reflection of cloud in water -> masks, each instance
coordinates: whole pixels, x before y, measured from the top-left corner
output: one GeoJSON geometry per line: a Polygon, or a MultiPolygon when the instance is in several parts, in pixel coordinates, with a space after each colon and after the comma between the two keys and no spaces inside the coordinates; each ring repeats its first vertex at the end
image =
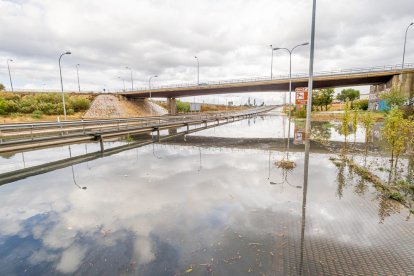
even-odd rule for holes
{"type": "Polygon", "coordinates": [[[72,245],[72,246],[64,250],[62,254],[61,258],[56,266],[57,270],[63,273],[72,273],[76,271],[79,267],[81,263],[82,262],[86,252],[86,248],[82,247],[78,245],[72,245]]]}
{"type": "MultiPolygon", "coordinates": [[[[77,180],[81,186],[88,186],[88,190],[81,190],[73,185],[70,167],[16,182],[1,187],[0,232],[2,241],[7,240],[12,236],[31,237],[40,243],[28,258],[30,264],[52,263],[57,270],[63,273],[79,272],[85,274],[96,274],[100,271],[132,271],[158,275],[179,273],[191,263],[206,263],[214,256],[219,259],[228,260],[239,252],[245,262],[239,266],[222,271],[223,275],[233,269],[235,274],[245,273],[259,249],[267,252],[262,258],[263,271],[270,270],[272,260],[268,252],[284,252],[285,248],[277,247],[290,238],[295,246],[299,237],[302,190],[287,186],[277,187],[268,184],[268,153],[251,150],[236,152],[224,150],[220,152],[202,151],[203,170],[198,171],[199,149],[184,147],[156,146],[157,155],[163,158],[158,160],[152,153],[152,146],[139,148],[139,160],[135,149],[90,162],[91,170],[79,165],[74,167],[77,180]],[[42,218],[27,225],[28,221],[40,214],[42,218]],[[264,244],[261,248],[256,248],[256,243],[264,244]]],[[[336,182],[336,170],[326,155],[312,154],[307,209],[307,239],[332,239],[335,243],[350,246],[380,246],[383,240],[383,228],[398,225],[404,230],[413,223],[403,221],[399,215],[379,226],[375,207],[370,197],[366,199],[355,196],[352,191],[346,188],[342,199],[335,198],[336,182]]],[[[288,177],[293,185],[302,185],[303,162],[298,152],[294,157],[297,166],[288,177]]],[[[281,177],[281,170],[271,167],[271,177],[281,177]]],[[[410,238],[401,238],[407,245],[410,238]]]]}

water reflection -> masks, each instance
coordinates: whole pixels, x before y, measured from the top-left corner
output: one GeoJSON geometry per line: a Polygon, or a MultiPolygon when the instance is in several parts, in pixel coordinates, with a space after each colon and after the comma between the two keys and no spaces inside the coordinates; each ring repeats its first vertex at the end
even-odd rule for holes
{"type": "MultiPolygon", "coordinates": [[[[342,187],[342,198],[337,198],[337,168],[329,158],[330,154],[325,152],[310,152],[309,142],[301,152],[289,151],[289,159],[296,163],[296,169],[288,174],[288,181],[294,187],[268,184],[284,177],[283,170],[275,167],[273,160],[286,156],[287,151],[264,150],[254,147],[236,150],[219,146],[209,147],[184,143],[180,144],[147,145],[138,149],[132,148],[114,155],[89,161],[94,173],[87,166],[75,165],[14,182],[0,187],[0,275],[40,274],[117,275],[181,275],[185,274],[204,275],[285,275],[382,274],[391,271],[396,274],[413,274],[413,223],[399,213],[388,216],[382,224],[378,224],[378,207],[374,187],[366,185],[364,197],[356,194],[353,182],[342,187]],[[86,178],[88,190],[81,192],[72,185],[86,178]]],[[[274,131],[284,132],[280,127],[284,122],[279,119],[257,117],[255,127],[267,120],[258,130],[257,136],[262,136],[260,129],[267,135],[270,120],[274,131]]],[[[216,133],[225,133],[227,126],[216,128],[216,133]]],[[[237,125],[244,132],[249,132],[248,125],[237,125]]],[[[348,181],[344,168],[344,182],[348,181]]]]}

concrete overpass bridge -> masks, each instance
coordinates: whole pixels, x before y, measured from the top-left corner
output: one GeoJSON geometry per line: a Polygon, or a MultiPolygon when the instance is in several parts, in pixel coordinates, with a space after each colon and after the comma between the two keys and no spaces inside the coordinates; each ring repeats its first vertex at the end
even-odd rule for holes
{"type": "MultiPolygon", "coordinates": [[[[268,77],[264,77],[243,79],[235,79],[220,81],[203,82],[199,85],[195,84],[181,84],[161,86],[154,87],[150,90],[147,88],[139,90],[123,92],[121,94],[128,98],[149,98],[151,93],[151,97],[174,98],[215,94],[243,93],[244,92],[264,92],[289,91],[289,75],[282,75],[280,76],[274,76],[272,80],[268,77]]],[[[414,74],[414,64],[406,64],[404,70],[401,69],[401,65],[391,66],[383,66],[363,68],[346,69],[331,71],[317,72],[314,76],[314,89],[363,85],[371,85],[387,83],[395,76],[403,74],[414,74]]],[[[308,74],[292,74],[292,90],[298,87],[307,87],[308,83],[308,74]]]]}
{"type": "MultiPolygon", "coordinates": [[[[181,84],[153,87],[151,90],[147,88],[133,91],[127,91],[120,94],[129,99],[133,99],[155,97],[167,98],[169,103],[169,112],[174,114],[175,104],[175,99],[182,97],[207,95],[254,92],[284,92],[289,90],[289,75],[283,75],[281,76],[267,77],[218,81],[200,83],[200,85],[194,84],[181,84]]],[[[397,85],[412,99],[414,87],[414,64],[405,64],[404,69],[400,65],[347,69],[331,71],[318,72],[314,74],[314,89],[338,87],[365,85],[388,88],[397,85]]],[[[292,91],[298,87],[308,87],[308,74],[292,74],[292,91]]]]}

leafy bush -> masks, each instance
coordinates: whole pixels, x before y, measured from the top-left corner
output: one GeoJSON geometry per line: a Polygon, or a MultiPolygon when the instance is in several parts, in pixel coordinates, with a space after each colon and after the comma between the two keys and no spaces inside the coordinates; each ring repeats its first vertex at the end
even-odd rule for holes
{"type": "Polygon", "coordinates": [[[0,99],[0,115],[6,115],[7,113],[7,104],[5,100],[1,98],[0,99]]]}
{"type": "Polygon", "coordinates": [[[368,110],[368,108],[369,104],[368,99],[363,99],[356,101],[355,104],[354,104],[357,109],[362,110],[368,110]]]}
{"type": "Polygon", "coordinates": [[[300,108],[302,109],[299,109],[294,112],[294,116],[297,118],[306,118],[306,110],[304,108],[300,108]]]}
{"type": "Polygon", "coordinates": [[[33,112],[31,116],[31,117],[35,119],[39,119],[43,117],[43,112],[38,110],[37,110],[33,112]]]}
{"type": "Polygon", "coordinates": [[[82,97],[76,96],[74,96],[69,99],[69,107],[73,109],[76,112],[84,111],[88,110],[90,106],[90,101],[87,99],[82,97]]]}
{"type": "Polygon", "coordinates": [[[390,107],[396,106],[400,106],[404,104],[408,99],[405,96],[400,89],[395,88],[391,89],[391,90],[381,94],[380,97],[382,99],[386,101],[387,105],[392,106],[390,107]]]}
{"type": "MultiPolygon", "coordinates": [[[[62,97],[60,93],[41,93],[29,95],[24,95],[16,93],[6,92],[0,92],[0,115],[10,115],[16,113],[31,114],[36,117],[39,116],[40,112],[44,115],[58,115],[63,113],[63,108],[62,97]]],[[[67,114],[72,114],[75,112],[80,112],[88,110],[90,106],[90,101],[88,97],[71,95],[65,95],[67,114]]]]}
{"type": "Polygon", "coordinates": [[[190,110],[190,103],[182,102],[178,100],[176,102],[177,107],[177,111],[180,112],[189,112],[190,110]]]}

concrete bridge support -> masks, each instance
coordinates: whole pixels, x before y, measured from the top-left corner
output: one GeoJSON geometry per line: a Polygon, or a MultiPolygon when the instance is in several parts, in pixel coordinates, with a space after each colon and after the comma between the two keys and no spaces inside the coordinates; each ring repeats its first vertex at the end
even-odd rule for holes
{"type": "Polygon", "coordinates": [[[177,110],[176,99],[174,98],[167,98],[167,104],[168,114],[171,115],[175,115],[177,114],[177,110]]]}
{"type": "Polygon", "coordinates": [[[378,109],[379,104],[380,100],[380,94],[391,90],[392,89],[400,89],[403,94],[413,103],[414,101],[414,73],[403,73],[399,75],[395,75],[387,82],[382,84],[372,85],[371,84],[370,91],[369,104],[369,108],[374,110],[378,109]]]}

